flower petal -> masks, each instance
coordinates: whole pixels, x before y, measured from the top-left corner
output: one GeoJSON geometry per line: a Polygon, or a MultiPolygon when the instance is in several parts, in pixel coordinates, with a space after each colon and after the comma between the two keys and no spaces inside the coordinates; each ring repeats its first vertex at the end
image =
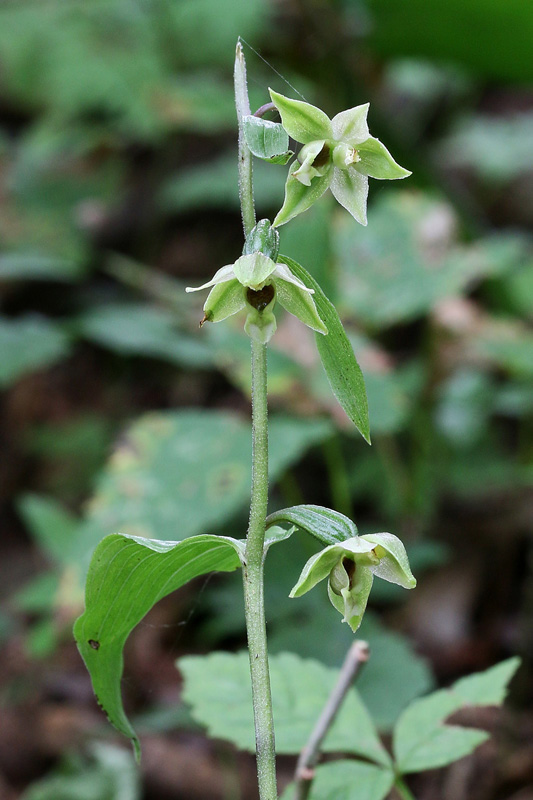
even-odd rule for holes
{"type": "Polygon", "coordinates": [[[325,175],[313,178],[310,186],[306,186],[293,176],[291,166],[285,188],[285,197],[283,205],[272,224],[277,227],[284,224],[294,217],[308,209],[315,201],[319,199],[329,186],[333,175],[333,169],[331,166],[325,175]]]}
{"type": "Polygon", "coordinates": [[[202,290],[232,279],[235,277],[234,272],[234,266],[233,264],[227,265],[219,269],[215,274],[211,280],[198,287],[186,287],[185,291],[188,293],[202,290]]]}
{"type": "Polygon", "coordinates": [[[298,156],[298,160],[301,165],[291,173],[302,183],[307,186],[311,186],[312,179],[318,176],[324,175],[327,171],[328,167],[327,163],[318,169],[313,166],[314,161],[323,149],[325,144],[325,140],[316,140],[303,147],[298,156]]]}
{"type": "Polygon", "coordinates": [[[325,113],[316,107],[308,103],[288,98],[270,89],[269,90],[272,101],[281,115],[283,127],[292,138],[301,143],[306,144],[316,140],[332,138],[333,132],[331,122],[325,113]]]}
{"type": "Polygon", "coordinates": [[[353,166],[357,171],[376,179],[385,180],[403,179],[413,174],[397,164],[385,146],[377,139],[369,137],[366,141],[358,145],[357,149],[361,159],[353,166]]]}
{"type": "Polygon", "coordinates": [[[314,294],[314,290],[308,287],[296,276],[295,276],[285,264],[280,263],[276,264],[276,269],[273,274],[274,279],[278,277],[287,282],[291,283],[310,294],[314,294]]]}
{"type": "Polygon", "coordinates": [[[255,309],[250,309],[245,322],[244,329],[247,335],[254,340],[262,344],[267,344],[272,337],[276,330],[277,325],[275,317],[271,310],[267,310],[260,312],[255,309]]]}
{"type": "Polygon", "coordinates": [[[257,290],[262,288],[270,276],[276,269],[276,263],[261,252],[255,252],[251,254],[242,256],[237,260],[233,266],[234,274],[242,285],[257,290]]]}
{"type": "Polygon", "coordinates": [[[205,320],[214,323],[219,322],[240,311],[245,307],[245,292],[243,287],[239,281],[234,279],[215,286],[212,289],[204,305],[205,320]]]}
{"type": "Polygon", "coordinates": [[[330,582],[328,582],[328,595],[330,600],[333,605],[343,616],[343,621],[349,624],[353,632],[357,631],[361,624],[362,620],[367,604],[373,581],[373,575],[371,569],[356,563],[356,571],[351,582],[351,588],[347,587],[341,589],[340,594],[338,594],[333,590],[330,582]]]}
{"type": "Polygon", "coordinates": [[[361,538],[375,545],[379,556],[380,550],[380,546],[385,551],[377,565],[372,565],[370,568],[374,574],[381,578],[390,582],[398,584],[404,588],[411,589],[415,587],[417,582],[411,571],[406,551],[402,542],[395,536],[389,533],[377,533],[363,536],[361,538]]]}
{"type": "Polygon", "coordinates": [[[332,121],[333,136],[336,141],[342,141],[351,145],[356,145],[366,140],[370,136],[367,121],[367,116],[369,107],[369,103],[366,103],[341,112],[334,117],[332,121]]]}
{"type": "Polygon", "coordinates": [[[331,191],[336,199],[361,225],[367,225],[366,207],[368,194],[368,178],[357,170],[355,166],[342,170],[335,167],[333,170],[333,178],[331,182],[331,191]]]}

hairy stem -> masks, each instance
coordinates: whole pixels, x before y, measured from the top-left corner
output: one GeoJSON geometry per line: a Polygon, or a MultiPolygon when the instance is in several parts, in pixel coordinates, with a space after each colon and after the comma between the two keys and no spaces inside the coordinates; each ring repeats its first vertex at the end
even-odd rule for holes
{"type": "Polygon", "coordinates": [[[267,365],[266,346],[252,340],[252,422],[253,440],[252,463],[252,494],[246,552],[246,563],[243,569],[246,621],[251,674],[256,740],[256,751],[260,800],[274,800],[277,796],[275,764],[275,747],[264,607],[263,575],[265,525],[268,495],[267,385],[267,365]]]}
{"type": "MultiPolygon", "coordinates": [[[[260,800],[277,800],[274,728],[268,659],[264,603],[264,577],[263,572],[265,531],[268,497],[268,427],[267,404],[267,351],[266,346],[252,339],[251,345],[252,397],[252,488],[250,512],[243,576],[246,622],[250,663],[255,730],[257,769],[260,800]]],[[[252,179],[252,156],[245,143],[241,119],[250,112],[246,81],[246,69],[241,45],[238,41],[235,64],[235,92],[239,132],[239,187],[244,234],[248,235],[255,224],[255,214],[252,179]]]]}
{"type": "Polygon", "coordinates": [[[349,650],[339,675],[338,680],[329,697],[307,743],[300,755],[297,764],[295,774],[295,800],[306,800],[309,794],[314,776],[314,768],[319,758],[321,745],[335,718],[353,682],[359,673],[363,665],[368,661],[370,653],[367,643],[362,641],[355,641],[349,650]]]}

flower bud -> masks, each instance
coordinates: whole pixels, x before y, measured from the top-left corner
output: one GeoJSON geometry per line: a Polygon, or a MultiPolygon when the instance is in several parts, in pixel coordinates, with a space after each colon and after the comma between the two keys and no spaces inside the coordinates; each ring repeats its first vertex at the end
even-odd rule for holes
{"type": "Polygon", "coordinates": [[[243,249],[243,255],[250,255],[254,253],[259,252],[263,254],[275,262],[279,253],[279,231],[273,227],[268,219],[261,219],[255,226],[247,237],[243,249]]]}

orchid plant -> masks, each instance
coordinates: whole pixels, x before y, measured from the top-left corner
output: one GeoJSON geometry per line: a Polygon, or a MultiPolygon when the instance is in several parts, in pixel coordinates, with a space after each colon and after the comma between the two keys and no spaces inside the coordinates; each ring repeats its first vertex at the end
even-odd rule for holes
{"type": "MultiPolygon", "coordinates": [[[[369,134],[367,122],[368,104],[356,106],[329,119],[323,110],[270,90],[271,101],[252,115],[249,106],[244,56],[239,42],[235,62],[235,92],[239,132],[239,185],[244,235],[244,248],[233,264],[222,266],[209,281],[189,292],[209,289],[201,323],[219,323],[245,310],[244,331],[251,339],[252,409],[252,489],[248,530],[244,539],[205,534],[173,542],[115,533],[105,537],[95,550],[87,579],[85,612],[75,623],[75,638],[91,675],[96,696],[112,723],[132,740],[138,757],[141,753],[137,736],[124,711],[121,698],[122,652],[128,634],[156,602],[198,575],[242,569],[254,717],[259,800],[277,799],[274,728],[263,596],[263,564],[269,547],[280,544],[298,530],[311,534],[324,547],[306,563],[290,595],[297,598],[327,578],[330,602],[355,633],[361,624],[375,575],[410,590],[416,585],[403,543],[391,533],[359,535],[354,522],[336,511],[313,505],[301,505],[267,514],[268,496],[267,345],[276,331],[276,302],[314,332],[318,352],[335,396],[364,438],[370,443],[367,402],[362,374],[337,312],[311,274],[293,259],[279,254],[279,227],[307,210],[328,189],[358,223],[365,225],[369,177],[385,180],[403,179],[411,173],[397,164],[383,144],[369,134]],[[274,219],[256,221],[252,179],[252,157],[278,164],[290,163],[283,204],[274,219]],[[263,119],[266,108],[279,112],[280,123],[263,119]],[[289,147],[289,137],[302,146],[295,158],[289,147]]],[[[405,798],[411,796],[378,741],[373,751],[383,770],[387,770],[386,787],[394,783],[405,798]]],[[[305,798],[310,792],[313,774],[304,758],[292,797],[305,798]]],[[[313,739],[314,755],[344,695],[340,692],[320,723],[322,733],[313,739]]],[[[367,656],[360,646],[351,677],[367,656]]],[[[311,800],[321,800],[319,781],[311,800]]]]}

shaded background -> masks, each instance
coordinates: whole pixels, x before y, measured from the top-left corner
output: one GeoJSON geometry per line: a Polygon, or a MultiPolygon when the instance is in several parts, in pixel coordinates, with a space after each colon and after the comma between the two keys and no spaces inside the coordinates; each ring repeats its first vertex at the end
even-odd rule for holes
{"type": "MultiPolygon", "coordinates": [[[[338,306],[367,379],[373,448],[357,436],[331,397],[308,330],[281,313],[270,356],[272,509],[301,501],[329,505],[354,517],[362,533],[387,529],[405,539],[419,586],[413,594],[376,584],[362,634],[370,640],[373,657],[358,686],[385,735],[406,703],[431,688],[518,652],[524,659],[506,710],[473,720],[495,733],[492,741],[450,769],[427,773],[412,782],[419,799],[533,798],[532,629],[533,407],[533,272],[529,229],[533,221],[533,6],[526,0],[246,0],[19,0],[0,3],[0,439],[1,443],[0,796],[6,800],[134,800],[138,798],[243,800],[254,797],[253,761],[224,743],[207,741],[180,700],[180,678],[173,661],[184,653],[243,648],[244,632],[238,575],[203,580],[160,603],[133,634],[127,648],[125,696],[143,736],[142,782],[92,699],[89,679],[72,642],[71,627],[82,606],[83,577],[90,551],[103,535],[117,530],[174,540],[205,531],[245,535],[250,460],[248,346],[240,319],[198,330],[203,299],[183,293],[238,257],[242,246],[236,182],[236,136],[232,89],[233,54],[237,35],[244,37],[253,108],[268,101],[267,87],[317,103],[327,114],[370,100],[369,128],[414,175],[398,184],[371,181],[368,229],[359,226],[327,197],[282,231],[282,250],[307,266],[338,306]]],[[[339,666],[351,639],[319,589],[296,602],[286,597],[313,545],[302,538],[274,549],[270,558],[267,613],[273,653],[287,649],[339,666]]],[[[255,170],[258,215],[272,217],[281,205],[286,168],[260,163],[255,170]]],[[[281,776],[290,776],[291,760],[281,760],[281,776]]]]}

